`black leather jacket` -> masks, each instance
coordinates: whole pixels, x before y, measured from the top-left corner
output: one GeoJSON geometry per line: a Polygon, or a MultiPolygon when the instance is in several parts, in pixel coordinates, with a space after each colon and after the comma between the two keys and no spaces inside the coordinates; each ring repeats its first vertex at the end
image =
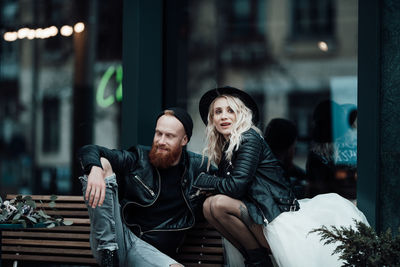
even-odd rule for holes
{"type": "Polygon", "coordinates": [[[154,204],[160,193],[160,188],[161,178],[158,170],[150,164],[148,157],[149,147],[145,147],[141,146],[133,147],[128,150],[111,150],[100,146],[92,145],[88,145],[81,148],[78,154],[78,158],[85,174],[89,174],[92,166],[97,166],[101,167],[100,157],[107,158],[110,162],[114,172],[116,173],[118,184],[118,190],[123,220],[129,227],[139,229],[140,236],[145,235],[151,236],[151,232],[160,231],[170,231],[185,230],[193,227],[196,219],[196,215],[201,213],[202,205],[204,197],[194,194],[196,190],[192,188],[193,181],[200,173],[206,171],[206,163],[202,164],[202,156],[197,154],[183,150],[182,157],[183,157],[184,171],[181,180],[182,195],[187,205],[187,209],[183,216],[174,214],[171,214],[171,219],[151,230],[144,232],[141,231],[141,226],[132,224],[132,219],[135,215],[131,213],[135,206],[145,207],[154,204]]]}
{"type": "Polygon", "coordinates": [[[283,171],[278,161],[273,155],[270,149],[265,141],[253,128],[243,133],[241,143],[237,151],[234,152],[230,163],[224,157],[218,166],[217,177],[213,175],[202,173],[195,182],[195,187],[200,190],[216,193],[224,194],[244,202],[253,220],[258,224],[268,224],[282,212],[299,209],[299,205],[292,191],[289,183],[284,177],[283,171]]]}

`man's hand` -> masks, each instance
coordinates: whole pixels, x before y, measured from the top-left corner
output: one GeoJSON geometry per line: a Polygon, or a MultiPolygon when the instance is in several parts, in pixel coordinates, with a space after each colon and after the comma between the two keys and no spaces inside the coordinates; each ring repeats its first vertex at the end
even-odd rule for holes
{"type": "Polygon", "coordinates": [[[105,198],[105,190],[106,188],[104,179],[106,176],[105,171],[101,168],[97,166],[93,166],[88,177],[87,187],[85,195],[85,199],[88,200],[88,204],[93,208],[95,208],[102,205],[105,198]]]}

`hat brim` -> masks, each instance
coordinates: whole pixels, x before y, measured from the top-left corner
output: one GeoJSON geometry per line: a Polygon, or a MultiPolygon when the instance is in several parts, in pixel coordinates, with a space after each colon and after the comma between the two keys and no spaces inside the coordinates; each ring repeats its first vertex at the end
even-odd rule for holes
{"type": "Polygon", "coordinates": [[[259,122],[259,113],[257,105],[253,99],[250,95],[243,91],[233,87],[225,86],[226,87],[215,88],[210,90],[203,95],[200,100],[199,105],[199,109],[200,115],[204,123],[207,125],[208,121],[208,116],[209,108],[212,102],[218,97],[222,95],[228,95],[239,98],[251,111],[252,109],[253,116],[252,120],[255,125],[259,122]]]}

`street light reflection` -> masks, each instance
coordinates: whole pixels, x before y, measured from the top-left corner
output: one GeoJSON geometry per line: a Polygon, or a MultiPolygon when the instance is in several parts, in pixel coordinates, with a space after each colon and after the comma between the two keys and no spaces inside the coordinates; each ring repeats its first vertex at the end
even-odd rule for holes
{"type": "Polygon", "coordinates": [[[85,27],[84,23],[83,22],[79,22],[77,23],[76,23],[74,27],[74,31],[77,33],[79,33],[83,31],[84,31],[85,27]]]}

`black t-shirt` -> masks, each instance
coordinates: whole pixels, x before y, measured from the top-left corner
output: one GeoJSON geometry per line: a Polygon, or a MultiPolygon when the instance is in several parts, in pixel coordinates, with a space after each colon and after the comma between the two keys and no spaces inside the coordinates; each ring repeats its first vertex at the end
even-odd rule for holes
{"type": "MultiPolygon", "coordinates": [[[[161,177],[161,187],[160,194],[155,203],[149,207],[136,207],[134,213],[134,222],[142,226],[142,232],[143,232],[153,229],[166,222],[175,223],[171,221],[172,216],[180,219],[188,208],[183,198],[181,186],[181,179],[184,167],[181,163],[177,165],[167,169],[158,169],[161,177]],[[180,212],[182,216],[178,216],[180,212]]],[[[184,233],[183,231],[162,231],[160,232],[157,231],[142,235],[142,239],[150,243],[163,252],[171,256],[175,253],[176,248],[180,243],[184,233]],[[155,242],[151,240],[158,240],[155,242]]]]}

